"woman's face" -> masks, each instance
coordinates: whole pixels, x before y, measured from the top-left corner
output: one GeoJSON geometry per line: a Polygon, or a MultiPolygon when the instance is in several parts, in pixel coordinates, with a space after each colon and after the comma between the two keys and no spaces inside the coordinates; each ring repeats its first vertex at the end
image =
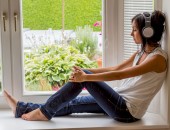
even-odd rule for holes
{"type": "Polygon", "coordinates": [[[134,20],[132,23],[132,30],[131,35],[133,38],[135,43],[137,44],[141,44],[142,42],[142,38],[140,34],[139,29],[138,29],[136,24],[134,20]]]}

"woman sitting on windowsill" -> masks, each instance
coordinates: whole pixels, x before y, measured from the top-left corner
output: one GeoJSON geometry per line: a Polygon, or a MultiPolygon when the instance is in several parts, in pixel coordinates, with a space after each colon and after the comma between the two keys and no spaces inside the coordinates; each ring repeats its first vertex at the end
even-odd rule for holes
{"type": "Polygon", "coordinates": [[[73,113],[81,113],[85,112],[94,113],[103,113],[118,121],[125,122],[134,122],[142,118],[146,111],[151,101],[156,94],[160,89],[164,81],[166,75],[167,65],[167,55],[161,47],[160,42],[164,29],[165,15],[160,11],[155,11],[151,13],[146,12],[141,14],[138,14],[132,18],[132,30],[131,34],[136,44],[141,44],[141,49],[135,53],[126,61],[114,67],[103,68],[93,69],[82,69],[78,67],[73,67],[73,71],[70,77],[69,82],[64,85],[59,91],[54,94],[43,104],[25,103],[16,99],[5,91],[4,90],[4,95],[16,118],[21,117],[22,119],[31,121],[34,120],[49,120],[55,117],[67,115],[73,113]],[[103,81],[121,80],[124,79],[122,85],[113,89],[104,82],[103,81]],[[79,94],[83,88],[86,88],[90,95],[86,96],[79,96],[79,94]]]}

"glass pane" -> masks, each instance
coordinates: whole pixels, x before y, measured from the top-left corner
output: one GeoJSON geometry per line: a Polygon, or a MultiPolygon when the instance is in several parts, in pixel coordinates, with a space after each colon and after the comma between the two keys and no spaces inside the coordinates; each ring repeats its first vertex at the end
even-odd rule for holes
{"type": "Polygon", "coordinates": [[[102,26],[101,22],[102,20],[101,12],[102,6],[102,0],[23,0],[22,4],[23,26],[23,40],[24,64],[25,80],[25,84],[24,91],[57,91],[68,79],[71,72],[72,66],[76,65],[82,68],[90,68],[101,67],[102,55],[102,36],[101,32],[102,26]]]}

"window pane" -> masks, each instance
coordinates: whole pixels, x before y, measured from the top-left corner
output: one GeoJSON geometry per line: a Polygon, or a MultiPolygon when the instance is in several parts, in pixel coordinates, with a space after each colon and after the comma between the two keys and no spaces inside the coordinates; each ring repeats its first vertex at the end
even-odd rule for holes
{"type": "Polygon", "coordinates": [[[146,12],[152,12],[154,8],[154,4],[153,0],[124,0],[124,59],[128,59],[133,53],[137,51],[138,47],[134,42],[132,37],[130,36],[132,27],[131,26],[131,18],[137,14],[139,13],[146,12]]]}
{"type": "Polygon", "coordinates": [[[101,23],[102,19],[101,14],[101,7],[102,1],[100,0],[60,0],[23,0],[22,4],[23,24],[23,36],[24,62],[25,80],[25,84],[24,91],[57,91],[68,79],[71,72],[71,68],[75,65],[79,66],[83,68],[89,68],[100,67],[101,62],[102,54],[101,23]]]}

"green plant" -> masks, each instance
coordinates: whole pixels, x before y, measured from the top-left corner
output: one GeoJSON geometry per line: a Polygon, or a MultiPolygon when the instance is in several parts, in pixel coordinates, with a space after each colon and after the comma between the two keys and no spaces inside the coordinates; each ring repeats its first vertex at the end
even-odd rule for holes
{"type": "Polygon", "coordinates": [[[75,31],[76,37],[75,39],[71,41],[70,45],[74,46],[76,49],[80,50],[81,54],[85,54],[87,55],[89,59],[93,59],[95,55],[97,52],[98,37],[93,32],[93,30],[89,25],[85,25],[83,29],[83,27],[77,27],[75,31]]]}
{"type": "MultiPolygon", "coordinates": [[[[84,54],[80,54],[79,50],[78,50],[73,47],[68,45],[50,44],[48,45],[42,45],[34,49],[25,52],[25,69],[25,75],[26,83],[25,83],[27,90],[32,85],[31,89],[36,90],[38,90],[33,88],[36,84],[40,82],[41,86],[42,87],[42,84],[46,83],[47,85],[46,87],[53,86],[57,86],[61,87],[68,80],[72,70],[73,65],[79,66],[82,68],[92,68],[97,67],[97,63],[90,60],[84,54]]],[[[50,88],[46,88],[45,90],[50,90],[50,88]]],[[[40,89],[42,90],[44,87],[43,88],[40,89]]]]}

